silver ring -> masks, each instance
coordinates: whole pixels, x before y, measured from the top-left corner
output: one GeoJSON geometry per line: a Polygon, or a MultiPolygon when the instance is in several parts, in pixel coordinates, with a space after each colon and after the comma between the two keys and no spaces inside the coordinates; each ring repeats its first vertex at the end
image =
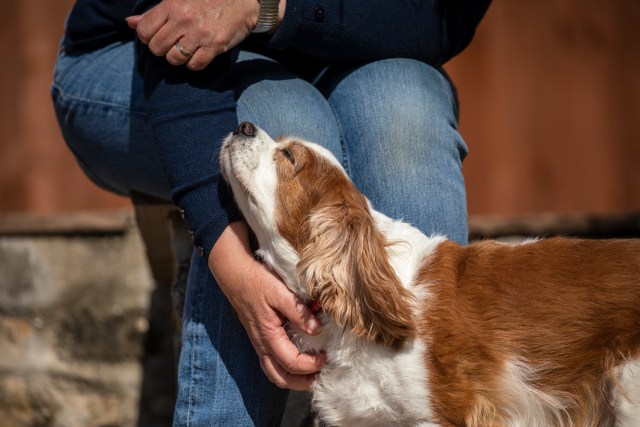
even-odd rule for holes
{"type": "Polygon", "coordinates": [[[192,57],[193,55],[193,53],[186,50],[180,45],[179,41],[177,41],[175,45],[176,49],[187,59],[192,57]]]}

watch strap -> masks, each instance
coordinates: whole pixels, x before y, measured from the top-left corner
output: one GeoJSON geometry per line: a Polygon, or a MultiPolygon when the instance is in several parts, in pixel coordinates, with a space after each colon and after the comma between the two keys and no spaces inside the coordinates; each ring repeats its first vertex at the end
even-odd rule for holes
{"type": "Polygon", "coordinates": [[[259,0],[260,9],[258,21],[256,26],[252,32],[255,33],[265,33],[271,31],[276,25],[278,17],[279,7],[279,0],[259,0]]]}

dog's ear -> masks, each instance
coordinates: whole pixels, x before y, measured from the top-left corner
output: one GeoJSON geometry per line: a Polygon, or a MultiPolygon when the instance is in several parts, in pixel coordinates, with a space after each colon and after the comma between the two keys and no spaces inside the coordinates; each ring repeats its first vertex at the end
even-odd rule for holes
{"type": "Polygon", "coordinates": [[[414,332],[414,325],[411,311],[410,294],[401,284],[389,262],[384,238],[377,228],[366,203],[342,202],[323,207],[312,213],[308,219],[308,241],[301,251],[298,272],[301,281],[307,285],[309,294],[319,302],[323,310],[341,326],[354,335],[397,350],[414,332]]]}

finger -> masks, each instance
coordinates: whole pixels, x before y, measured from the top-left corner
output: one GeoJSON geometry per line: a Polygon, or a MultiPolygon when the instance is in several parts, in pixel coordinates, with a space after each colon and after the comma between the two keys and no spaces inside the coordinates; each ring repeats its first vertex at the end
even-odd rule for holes
{"type": "MultiPolygon", "coordinates": [[[[176,43],[170,50],[169,50],[165,56],[168,62],[173,65],[177,66],[186,64],[190,59],[193,55],[187,55],[179,50],[176,43]]],[[[186,49],[180,44],[184,52],[187,52],[191,53],[190,49],[186,49]]]]}
{"type": "Polygon", "coordinates": [[[167,21],[168,16],[161,4],[151,9],[142,15],[138,21],[136,29],[138,36],[143,43],[148,44],[153,37],[158,31],[167,21]]]}
{"type": "MultiPolygon", "coordinates": [[[[170,21],[167,22],[156,32],[148,43],[149,49],[155,56],[165,56],[175,46],[176,40],[181,39],[182,35],[176,27],[175,24],[170,21]]],[[[184,40],[179,40],[184,49],[188,49],[188,43],[185,43],[184,40]]],[[[189,50],[189,52],[193,52],[193,50],[189,50]]]]}
{"type": "Polygon", "coordinates": [[[168,62],[174,65],[182,65],[187,63],[199,49],[196,47],[192,48],[189,44],[185,43],[184,37],[177,42],[175,42],[165,55],[168,62]],[[180,47],[179,49],[178,44],[180,47]]]}
{"type": "Polygon", "coordinates": [[[261,359],[261,365],[263,370],[271,382],[281,388],[285,388],[298,391],[306,391],[310,389],[316,377],[317,373],[299,375],[290,373],[281,367],[271,355],[264,355],[261,359]]]}
{"type": "Polygon", "coordinates": [[[193,57],[187,62],[186,66],[191,70],[198,71],[204,69],[214,59],[217,54],[223,52],[218,52],[211,48],[207,47],[200,47],[194,53],[193,57]]]}
{"type": "Polygon", "coordinates": [[[287,318],[291,325],[300,330],[310,335],[315,335],[322,331],[322,325],[320,321],[306,305],[296,296],[286,288],[279,295],[279,300],[274,305],[277,310],[279,310],[282,315],[287,318]]]}
{"type": "Polygon", "coordinates": [[[269,346],[268,353],[272,355],[276,361],[278,365],[282,367],[286,372],[293,374],[311,374],[319,371],[327,360],[325,354],[310,354],[300,353],[296,346],[290,340],[283,327],[276,329],[266,343],[269,346]]]}

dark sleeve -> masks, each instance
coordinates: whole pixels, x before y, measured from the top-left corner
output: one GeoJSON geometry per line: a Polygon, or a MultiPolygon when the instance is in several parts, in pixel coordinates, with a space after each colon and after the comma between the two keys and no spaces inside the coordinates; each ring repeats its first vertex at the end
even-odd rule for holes
{"type": "Polygon", "coordinates": [[[232,52],[219,56],[204,70],[197,72],[191,71],[184,67],[175,67],[169,64],[164,57],[159,58],[153,55],[146,46],[137,42],[138,71],[142,74],[149,122],[157,149],[171,188],[172,201],[181,209],[194,239],[194,244],[200,251],[202,256],[207,257],[219,236],[229,223],[241,217],[226,183],[222,180],[218,161],[220,147],[223,140],[237,125],[235,96],[229,82],[229,67],[232,60],[232,52]]]}
{"type": "Polygon", "coordinates": [[[118,41],[133,40],[135,33],[125,22],[126,17],[133,15],[136,0],[77,0],[67,17],[64,42],[65,50],[69,53],[75,52],[90,51],[118,41]]]}
{"type": "Polygon", "coordinates": [[[393,57],[407,57],[421,60],[433,65],[441,65],[465,48],[472,39],[475,29],[489,6],[490,0],[334,0],[287,0],[284,20],[268,42],[271,47],[280,48],[292,47],[307,54],[330,61],[365,61],[393,57]]]}

